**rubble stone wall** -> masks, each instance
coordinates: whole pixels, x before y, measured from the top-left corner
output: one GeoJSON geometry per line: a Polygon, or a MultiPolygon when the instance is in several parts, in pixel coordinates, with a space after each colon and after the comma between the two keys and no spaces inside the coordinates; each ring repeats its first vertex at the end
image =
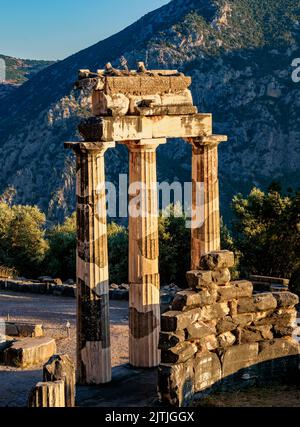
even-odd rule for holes
{"type": "Polygon", "coordinates": [[[227,251],[218,251],[202,256],[198,270],[188,272],[187,277],[190,288],[177,294],[172,305],[172,310],[162,315],[159,347],[161,351],[161,364],[159,368],[159,393],[161,401],[177,406],[184,406],[190,403],[193,399],[213,386],[223,382],[249,368],[255,369],[258,377],[266,371],[276,370],[274,363],[268,361],[285,361],[279,370],[283,372],[290,359],[292,368],[298,371],[300,346],[293,337],[297,314],[295,307],[299,302],[298,296],[288,292],[254,293],[252,282],[244,280],[230,282],[230,268],[234,266],[234,254],[227,251]]]}

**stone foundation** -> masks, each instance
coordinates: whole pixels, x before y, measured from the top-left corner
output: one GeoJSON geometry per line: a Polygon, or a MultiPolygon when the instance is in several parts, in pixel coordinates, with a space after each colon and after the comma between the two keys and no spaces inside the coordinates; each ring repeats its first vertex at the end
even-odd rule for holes
{"type": "Polygon", "coordinates": [[[244,381],[249,380],[260,382],[264,376],[275,376],[281,371],[286,373],[285,378],[299,376],[298,364],[300,360],[300,347],[293,336],[296,325],[296,312],[295,307],[299,302],[299,298],[290,292],[254,293],[252,283],[244,280],[231,282],[229,269],[234,266],[234,255],[226,250],[207,254],[201,257],[199,269],[186,273],[190,289],[178,293],[173,301],[172,310],[162,315],[161,323],[162,329],[160,336],[161,364],[159,368],[159,395],[162,402],[177,406],[184,406],[190,403],[193,399],[202,395],[217,387],[225,387],[244,376],[244,381]]]}

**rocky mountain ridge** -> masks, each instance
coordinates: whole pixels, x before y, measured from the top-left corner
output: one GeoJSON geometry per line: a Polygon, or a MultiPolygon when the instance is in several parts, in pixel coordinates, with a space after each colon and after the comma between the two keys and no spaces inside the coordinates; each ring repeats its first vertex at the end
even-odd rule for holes
{"type": "MultiPolygon", "coordinates": [[[[149,68],[177,68],[193,78],[192,89],[195,103],[201,112],[213,112],[215,133],[223,133],[229,135],[229,142],[220,146],[220,174],[223,214],[229,218],[229,203],[233,194],[247,191],[254,185],[265,187],[273,180],[280,180],[284,187],[300,187],[299,165],[300,161],[300,129],[299,125],[300,87],[291,80],[292,60],[299,55],[300,1],[280,0],[174,0],[165,6],[149,14],[119,33],[97,44],[43,70],[26,82],[12,94],[6,96],[0,106],[0,134],[1,170],[0,185],[2,190],[9,184],[14,185],[18,192],[17,201],[23,203],[36,203],[47,212],[49,219],[61,220],[74,209],[74,159],[72,154],[64,151],[63,142],[67,140],[78,140],[77,125],[80,118],[90,115],[90,94],[76,92],[73,87],[79,68],[100,69],[109,61],[118,66],[121,55],[125,57],[133,69],[137,60],[143,60],[149,68]]],[[[158,149],[158,174],[160,180],[190,181],[190,146],[175,140],[158,149]]],[[[117,183],[119,173],[127,173],[126,148],[121,146],[107,153],[107,177],[117,183]]]]}

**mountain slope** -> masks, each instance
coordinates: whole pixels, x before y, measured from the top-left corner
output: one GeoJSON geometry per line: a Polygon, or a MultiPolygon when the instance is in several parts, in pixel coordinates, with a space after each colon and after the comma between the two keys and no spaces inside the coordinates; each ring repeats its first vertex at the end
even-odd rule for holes
{"type": "Polygon", "coordinates": [[[54,63],[54,61],[32,60],[22,59],[11,57],[6,55],[0,54],[0,60],[5,60],[6,72],[6,80],[4,83],[0,82],[0,99],[12,92],[16,89],[22,84],[29,79],[34,75],[41,71],[48,66],[54,63]]]}
{"type": "Polygon", "coordinates": [[[6,80],[13,84],[21,84],[28,80],[34,75],[41,71],[48,66],[56,62],[54,61],[34,60],[26,59],[22,59],[11,57],[6,55],[0,54],[0,59],[4,60],[6,64],[6,80]]]}
{"type": "MultiPolygon", "coordinates": [[[[193,94],[200,111],[214,113],[215,133],[227,133],[230,141],[220,147],[220,169],[223,212],[228,213],[228,203],[232,195],[238,191],[246,191],[254,184],[265,186],[274,179],[281,179],[285,186],[300,186],[299,167],[300,161],[299,134],[299,114],[300,86],[292,82],[290,65],[299,48],[300,1],[287,0],[175,0],[148,15],[119,33],[101,42],[43,70],[24,84],[0,105],[0,165],[2,173],[0,183],[2,190],[8,183],[16,186],[19,202],[38,203],[48,214],[50,218],[61,218],[74,209],[74,158],[63,150],[63,141],[79,139],[76,129],[79,118],[89,114],[89,95],[72,91],[78,68],[98,69],[109,61],[116,65],[123,54],[132,68],[137,60],[144,60],[150,68],[161,68],[176,67],[193,77],[193,94]]],[[[172,141],[159,149],[159,179],[190,180],[190,148],[180,141],[172,141]]],[[[127,173],[127,165],[123,158],[127,148],[119,147],[108,152],[107,173],[109,178],[116,182],[119,173],[127,173]]]]}

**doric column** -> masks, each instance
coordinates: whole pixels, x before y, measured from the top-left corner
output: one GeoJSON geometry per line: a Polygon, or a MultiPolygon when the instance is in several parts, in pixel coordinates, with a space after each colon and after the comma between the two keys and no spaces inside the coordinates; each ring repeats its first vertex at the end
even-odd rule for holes
{"type": "Polygon", "coordinates": [[[77,181],[76,185],[77,203],[77,379],[80,384],[100,384],[109,382],[111,378],[111,361],[109,311],[109,286],[106,208],[104,154],[107,149],[114,147],[115,143],[96,143],[82,142],[65,144],[68,148],[73,148],[76,154],[77,168],[77,181]]]}
{"type": "Polygon", "coordinates": [[[160,291],[159,268],[158,215],[158,204],[156,162],[156,150],[159,145],[167,143],[165,139],[150,139],[137,141],[127,142],[129,153],[129,168],[130,182],[129,195],[130,199],[129,208],[129,271],[130,293],[130,335],[129,350],[130,364],[136,367],[154,367],[160,364],[160,353],[158,349],[158,344],[160,328],[160,291]]]}
{"type": "Polygon", "coordinates": [[[207,137],[191,138],[187,139],[192,145],[192,221],[191,262],[191,269],[199,269],[199,263],[201,256],[205,253],[220,249],[220,212],[218,166],[218,146],[220,142],[227,141],[227,137],[222,135],[212,135],[207,137]]]}

